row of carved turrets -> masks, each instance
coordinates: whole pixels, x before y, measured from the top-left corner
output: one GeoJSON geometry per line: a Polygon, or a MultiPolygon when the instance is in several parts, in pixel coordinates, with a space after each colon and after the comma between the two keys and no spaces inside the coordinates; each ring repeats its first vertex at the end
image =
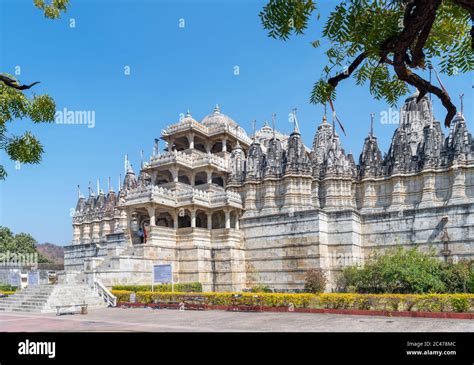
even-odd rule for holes
{"type": "Polygon", "coordinates": [[[400,113],[400,124],[394,134],[388,153],[383,158],[372,129],[365,139],[358,165],[351,154],[346,154],[339,138],[332,125],[327,122],[325,117],[319,126],[313,141],[312,149],[309,153],[302,142],[301,135],[297,129],[288,138],[286,149],[282,148],[282,142],[275,136],[269,140],[266,149],[262,149],[259,140],[253,140],[246,157],[239,144],[232,152],[230,182],[239,183],[271,177],[281,177],[286,174],[300,174],[322,178],[329,176],[360,178],[384,176],[400,173],[415,173],[430,168],[444,168],[457,163],[462,164],[474,160],[474,143],[463,116],[459,112],[451,125],[448,137],[444,136],[439,122],[434,119],[431,101],[426,95],[417,103],[417,92],[407,99],[400,113]]]}

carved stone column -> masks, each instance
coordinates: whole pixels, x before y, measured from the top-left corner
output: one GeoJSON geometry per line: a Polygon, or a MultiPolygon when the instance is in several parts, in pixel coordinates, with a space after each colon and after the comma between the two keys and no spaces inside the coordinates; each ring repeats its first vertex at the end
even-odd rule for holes
{"type": "Polygon", "coordinates": [[[450,201],[450,203],[463,203],[467,201],[466,191],[465,186],[465,175],[464,170],[456,166],[454,166],[452,172],[454,176],[454,181],[452,187],[452,191],[450,201]]]}
{"type": "Polygon", "coordinates": [[[153,207],[148,207],[147,210],[149,215],[150,221],[150,226],[154,226],[156,225],[155,208],[153,207]]]}
{"type": "Polygon", "coordinates": [[[187,137],[189,145],[189,149],[194,149],[194,135],[195,137],[194,133],[190,133],[187,137]]]}
{"type": "Polygon", "coordinates": [[[196,226],[196,209],[194,208],[192,209],[190,209],[191,219],[191,228],[195,228],[196,226]]]}
{"type": "Polygon", "coordinates": [[[225,228],[227,229],[231,228],[230,225],[230,211],[228,210],[223,211],[225,212],[225,228]]]}
{"type": "Polygon", "coordinates": [[[423,176],[423,181],[422,198],[421,202],[419,206],[420,208],[433,206],[436,200],[435,189],[435,181],[434,176],[432,172],[426,172],[423,176]]]}
{"type": "Polygon", "coordinates": [[[402,209],[404,204],[403,199],[403,189],[402,178],[398,176],[392,179],[393,185],[392,197],[391,204],[391,208],[394,209],[402,209]]]}

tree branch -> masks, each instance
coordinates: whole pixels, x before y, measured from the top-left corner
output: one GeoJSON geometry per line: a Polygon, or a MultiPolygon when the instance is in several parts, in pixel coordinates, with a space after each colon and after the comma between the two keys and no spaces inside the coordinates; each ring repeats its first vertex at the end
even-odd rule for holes
{"type": "Polygon", "coordinates": [[[415,0],[405,9],[404,20],[404,28],[399,35],[387,40],[382,47],[381,56],[384,60],[389,53],[393,53],[393,67],[399,79],[406,82],[411,85],[416,87],[419,91],[418,101],[429,92],[435,94],[441,101],[447,112],[445,119],[445,126],[449,127],[456,113],[456,108],[452,102],[448,94],[441,89],[433,85],[408,69],[407,66],[416,67],[423,65],[424,57],[422,50],[425,44],[430,31],[438,9],[441,3],[440,0],[431,1],[427,0],[415,0]],[[416,43],[412,54],[414,58],[410,61],[408,55],[411,45],[416,43]]]}
{"type": "Polygon", "coordinates": [[[29,85],[20,85],[17,80],[11,78],[5,75],[1,74],[0,75],[0,81],[4,82],[5,85],[12,88],[19,90],[24,90],[29,89],[35,85],[41,83],[39,82],[35,82],[29,85]]]}
{"type": "Polygon", "coordinates": [[[368,54],[364,51],[356,57],[356,58],[351,64],[346,71],[343,72],[333,77],[328,80],[328,84],[329,84],[335,88],[338,84],[341,81],[350,77],[354,70],[366,59],[367,55],[368,54]]]}
{"type": "Polygon", "coordinates": [[[453,3],[463,8],[469,12],[471,16],[471,20],[472,24],[470,33],[471,39],[471,47],[474,51],[474,4],[472,0],[452,0],[453,3]]]}
{"type": "Polygon", "coordinates": [[[441,101],[443,105],[446,109],[448,113],[445,118],[445,126],[448,127],[450,126],[452,120],[456,114],[456,109],[455,105],[451,101],[449,95],[439,88],[433,85],[429,82],[418,75],[410,71],[403,60],[402,55],[396,54],[394,61],[394,69],[399,79],[406,82],[411,85],[416,87],[420,93],[418,97],[418,102],[428,92],[435,94],[441,101]]]}

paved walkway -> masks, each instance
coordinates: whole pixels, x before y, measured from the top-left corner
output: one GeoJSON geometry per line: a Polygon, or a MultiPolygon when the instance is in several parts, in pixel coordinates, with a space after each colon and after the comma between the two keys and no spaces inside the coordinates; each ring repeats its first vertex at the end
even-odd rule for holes
{"type": "Polygon", "coordinates": [[[271,332],[457,332],[474,332],[474,320],[468,320],[363,316],[302,313],[239,313],[213,310],[209,311],[193,311],[159,310],[140,308],[106,308],[90,310],[88,315],[69,315],[57,316],[53,314],[0,313],[0,332],[65,332],[100,331],[181,332],[203,331],[208,332],[227,331],[225,332],[246,331],[271,332]]]}

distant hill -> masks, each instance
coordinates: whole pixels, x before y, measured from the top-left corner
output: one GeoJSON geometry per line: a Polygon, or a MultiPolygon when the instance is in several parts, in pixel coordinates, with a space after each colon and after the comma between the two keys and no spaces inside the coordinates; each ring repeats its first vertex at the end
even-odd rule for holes
{"type": "Polygon", "coordinates": [[[64,248],[61,246],[56,245],[51,243],[45,243],[41,244],[37,244],[36,247],[38,252],[40,253],[53,263],[58,264],[64,264],[64,248]]]}

